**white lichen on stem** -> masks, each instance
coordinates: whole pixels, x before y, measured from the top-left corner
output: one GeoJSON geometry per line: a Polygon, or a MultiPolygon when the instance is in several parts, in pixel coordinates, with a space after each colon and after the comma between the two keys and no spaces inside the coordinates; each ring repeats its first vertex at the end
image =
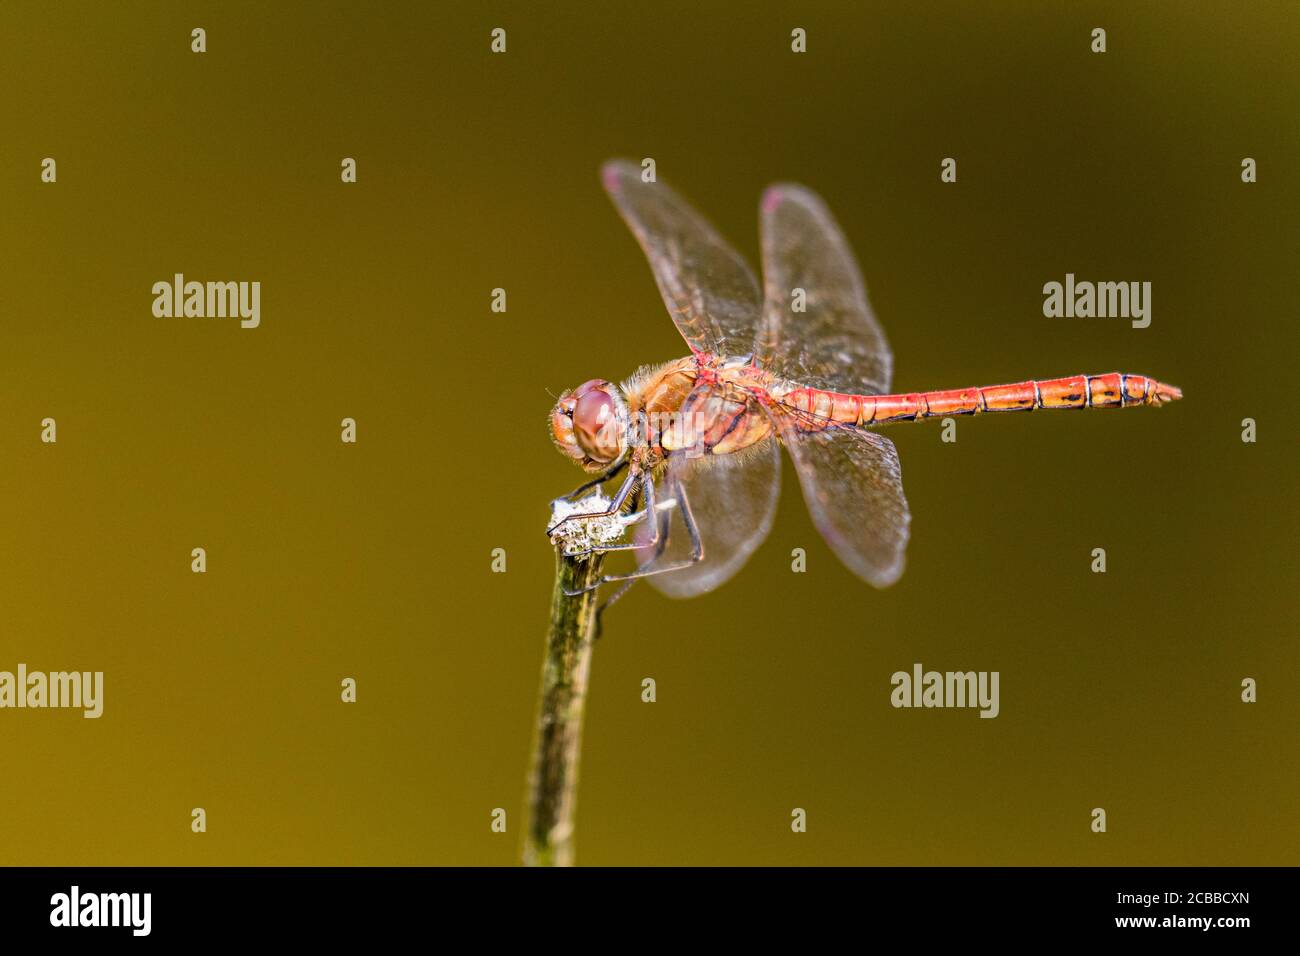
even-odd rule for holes
{"type": "Polygon", "coordinates": [[[620,541],[628,524],[628,517],[621,513],[601,514],[609,509],[612,501],[597,491],[579,500],[559,499],[553,502],[550,526],[554,528],[551,537],[563,554],[570,556],[579,555],[620,541]]]}

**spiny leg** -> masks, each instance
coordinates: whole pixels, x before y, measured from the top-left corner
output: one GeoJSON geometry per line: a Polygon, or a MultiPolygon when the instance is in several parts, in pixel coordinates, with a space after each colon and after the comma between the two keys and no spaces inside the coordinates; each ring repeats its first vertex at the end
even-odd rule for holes
{"type": "MultiPolygon", "coordinates": [[[[690,566],[703,560],[704,554],[703,544],[684,488],[680,483],[674,482],[672,498],[664,502],[664,506],[668,506],[670,501],[674,501],[681,511],[684,525],[690,538],[692,550],[689,558],[660,567],[643,567],[631,572],[603,575],[600,579],[583,590],[593,590],[604,584],[626,581],[633,581],[641,578],[673,571],[690,566]]],[[[663,552],[660,548],[655,558],[663,552]]]]}
{"type": "Polygon", "coordinates": [[[599,640],[603,633],[603,615],[608,608],[615,603],[632,587],[636,584],[636,579],[625,582],[607,599],[599,605],[595,613],[595,619],[593,641],[599,640]]]}
{"type": "MultiPolygon", "coordinates": [[[[602,553],[641,549],[652,545],[656,546],[656,556],[662,553],[665,536],[661,534],[657,514],[658,508],[656,501],[654,480],[648,475],[644,475],[640,488],[644,491],[644,506],[642,510],[627,517],[626,521],[630,524],[647,517],[655,523],[651,539],[647,542],[638,543],[634,542],[615,545],[604,545],[592,550],[598,550],[602,553]]],[[[603,580],[602,579],[582,589],[562,592],[567,596],[575,596],[597,588],[603,580]]]]}
{"type": "Polygon", "coordinates": [[[629,459],[625,458],[622,462],[593,479],[584,483],[569,493],[556,500],[571,500],[589,489],[603,484],[607,481],[617,476],[622,470],[628,466],[629,459]]]}
{"type": "MultiPolygon", "coordinates": [[[[680,483],[674,482],[672,499],[681,510],[683,522],[691,543],[691,555],[687,558],[659,567],[644,566],[632,572],[602,576],[601,583],[611,583],[618,581],[631,581],[688,567],[702,561],[704,557],[704,546],[685,489],[680,483]]],[[[656,558],[663,553],[662,548],[656,553],[656,558]]]]}
{"type": "MultiPolygon", "coordinates": [[[[661,558],[667,546],[669,538],[669,527],[672,512],[665,507],[662,514],[654,517],[658,525],[653,542],[657,539],[653,555],[644,564],[649,565],[661,558]]],[[[617,590],[597,608],[593,640],[598,640],[603,632],[603,613],[615,603],[631,588],[637,583],[638,577],[623,582],[617,590]]]]}
{"type": "MultiPolygon", "coordinates": [[[[606,510],[591,512],[571,514],[562,519],[547,529],[547,535],[552,536],[558,528],[570,521],[602,517],[607,517],[618,513],[637,484],[640,477],[640,471],[631,468],[627,477],[606,510]]],[[[557,502],[571,500],[571,496],[563,496],[552,501],[552,508],[557,502]]]]}

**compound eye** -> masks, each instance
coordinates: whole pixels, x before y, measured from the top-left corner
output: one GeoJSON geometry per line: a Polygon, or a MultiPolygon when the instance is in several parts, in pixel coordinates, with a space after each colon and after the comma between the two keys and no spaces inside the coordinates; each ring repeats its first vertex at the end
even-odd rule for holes
{"type": "Polygon", "coordinates": [[[573,414],[574,429],[580,440],[587,444],[594,444],[599,438],[603,429],[615,418],[615,403],[608,393],[600,389],[592,389],[579,397],[574,407],[573,414]]]}

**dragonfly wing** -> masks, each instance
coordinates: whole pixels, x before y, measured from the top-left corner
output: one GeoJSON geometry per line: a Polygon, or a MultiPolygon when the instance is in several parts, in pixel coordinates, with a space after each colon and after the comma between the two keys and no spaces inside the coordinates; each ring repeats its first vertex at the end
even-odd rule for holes
{"type": "MultiPolygon", "coordinates": [[[[658,487],[661,499],[669,497],[676,483],[684,487],[704,548],[704,560],[666,573],[649,576],[647,580],[665,595],[675,598],[693,597],[715,589],[737,573],[770,532],[780,488],[780,444],[772,437],[740,453],[692,458],[683,454],[671,457],[658,487]]],[[[636,553],[642,568],[687,561],[691,554],[691,542],[678,507],[668,511],[667,544],[656,559],[653,547],[644,547],[636,553]]],[[[643,523],[637,527],[637,542],[646,543],[651,527],[643,523]]]]}
{"type": "Polygon", "coordinates": [[[718,356],[750,354],[761,320],[761,300],[757,281],[745,260],[688,204],[663,182],[642,182],[640,166],[622,159],[606,163],[602,169],[602,181],[617,209],[643,249],[665,303],[677,327],[694,352],[708,352],[718,356]]]}
{"type": "Polygon", "coordinates": [[[893,359],[885,334],[871,310],[858,266],[844,235],[821,198],[803,186],[779,183],[766,189],[760,207],[765,298],[763,335],[757,350],[762,361],[779,374],[814,387],[844,392],[884,394],[890,391],[893,359]]]}
{"type": "Polygon", "coordinates": [[[878,433],[848,428],[829,428],[817,431],[801,430],[790,416],[782,421],[782,437],[795,465],[807,506],[820,533],[844,564],[874,587],[886,587],[896,582],[903,572],[911,514],[902,488],[900,462],[894,444],[878,433]]]}

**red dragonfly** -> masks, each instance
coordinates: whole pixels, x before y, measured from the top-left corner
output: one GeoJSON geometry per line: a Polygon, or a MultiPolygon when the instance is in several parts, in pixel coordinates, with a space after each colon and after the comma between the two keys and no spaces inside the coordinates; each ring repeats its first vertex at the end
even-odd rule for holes
{"type": "Polygon", "coordinates": [[[865,287],[847,242],[823,201],[808,189],[792,184],[773,185],[764,192],[760,206],[763,288],[744,261],[696,211],[663,183],[643,181],[639,165],[613,160],[602,168],[603,185],[644,251],[667,308],[692,354],[662,365],[644,367],[620,385],[596,378],[560,396],[549,421],[558,449],[597,477],[555,503],[555,524],[547,531],[561,541],[576,522],[616,521],[637,527],[631,543],[589,545],[585,550],[634,551],[638,566],[630,572],[603,575],[595,586],[646,577],[668,596],[687,597],[710,591],[735,574],[770,531],[779,491],[779,445],[789,451],[814,523],[847,568],[877,588],[893,584],[902,574],[910,521],[896,448],[876,427],[945,416],[1046,409],[1120,408],[1164,403],[1182,397],[1179,389],[1143,375],[1110,373],[931,392],[892,394],[892,353],[868,302],[865,287]],[[626,470],[628,474],[613,497],[584,512],[579,495],[626,470]],[[678,513],[685,535],[674,533],[673,513],[678,513]]]}

